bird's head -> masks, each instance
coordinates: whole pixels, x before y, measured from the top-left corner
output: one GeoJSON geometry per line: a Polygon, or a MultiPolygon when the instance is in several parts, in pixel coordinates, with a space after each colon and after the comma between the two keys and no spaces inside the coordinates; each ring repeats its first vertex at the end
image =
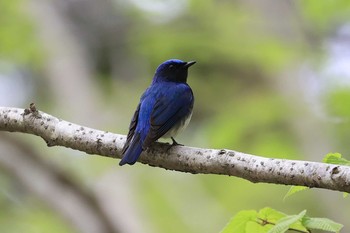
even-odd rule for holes
{"type": "Polygon", "coordinates": [[[168,60],[163,63],[157,68],[154,76],[153,83],[164,81],[167,82],[181,82],[186,83],[187,79],[188,72],[188,68],[196,63],[195,61],[186,62],[176,59],[170,59],[172,60],[168,60]]]}

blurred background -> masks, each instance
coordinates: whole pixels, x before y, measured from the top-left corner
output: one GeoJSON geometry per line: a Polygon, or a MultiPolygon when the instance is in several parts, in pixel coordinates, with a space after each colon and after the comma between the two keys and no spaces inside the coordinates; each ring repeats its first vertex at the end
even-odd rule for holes
{"type": "MultiPolygon", "coordinates": [[[[130,120],[142,93],[150,83],[157,65],[168,59],[196,60],[197,64],[190,68],[188,82],[195,94],[195,109],[190,125],[176,140],[190,146],[209,148],[226,148],[268,157],[320,161],[328,152],[339,152],[349,160],[350,141],[350,1],[254,0],[218,1],[182,0],[100,0],[1,0],[0,5],[0,106],[26,108],[32,101],[41,110],[58,117],[81,125],[122,134],[127,133],[130,120]]],[[[119,167],[117,160],[90,155],[60,147],[48,148],[43,140],[31,135],[0,132],[0,184],[0,232],[52,233],[95,232],[118,232],[173,233],[177,232],[200,233],[219,232],[234,214],[241,210],[258,209],[268,206],[289,214],[295,214],[306,208],[309,216],[330,218],[345,225],[344,232],[350,231],[350,205],[348,199],[343,199],[342,193],[315,189],[300,193],[282,201],[289,187],[269,184],[254,184],[238,178],[213,175],[195,175],[169,171],[140,164],[119,167]]]]}

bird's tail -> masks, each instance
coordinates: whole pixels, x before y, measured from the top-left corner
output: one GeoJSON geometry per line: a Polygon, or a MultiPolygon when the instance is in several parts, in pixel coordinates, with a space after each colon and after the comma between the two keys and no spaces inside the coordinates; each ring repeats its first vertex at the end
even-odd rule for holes
{"type": "Polygon", "coordinates": [[[136,162],[140,155],[142,151],[142,142],[140,133],[135,133],[135,134],[130,145],[125,152],[124,151],[123,157],[119,163],[120,167],[121,166],[125,164],[129,164],[132,165],[136,162]]]}

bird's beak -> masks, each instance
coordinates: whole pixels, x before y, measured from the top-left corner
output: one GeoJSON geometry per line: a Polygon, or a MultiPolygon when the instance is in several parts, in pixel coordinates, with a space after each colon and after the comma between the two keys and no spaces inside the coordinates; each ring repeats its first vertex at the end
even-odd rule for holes
{"type": "Polygon", "coordinates": [[[195,61],[190,61],[188,62],[183,66],[187,68],[195,64],[197,62],[195,61]]]}

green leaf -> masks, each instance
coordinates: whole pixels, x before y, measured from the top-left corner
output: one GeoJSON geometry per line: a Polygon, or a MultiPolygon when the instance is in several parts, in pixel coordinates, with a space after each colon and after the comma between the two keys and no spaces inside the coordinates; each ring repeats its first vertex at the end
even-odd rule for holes
{"type": "MultiPolygon", "coordinates": [[[[251,221],[249,222],[248,222],[245,229],[245,233],[251,233],[249,232],[260,233],[264,233],[269,232],[267,231],[273,227],[273,225],[267,224],[263,225],[260,223],[251,221]]],[[[236,232],[231,232],[234,233],[236,232]]]]}
{"type": "Polygon", "coordinates": [[[338,232],[342,229],[343,225],[326,218],[313,218],[305,216],[306,210],[301,211],[298,215],[287,215],[283,213],[268,207],[262,209],[258,212],[254,210],[249,210],[241,211],[234,216],[220,233],[247,233],[251,232],[258,233],[283,233],[289,230],[293,230],[299,232],[310,232],[311,229],[314,229],[332,232],[338,232]]]}
{"type": "MultiPolygon", "coordinates": [[[[271,229],[274,225],[275,225],[282,219],[286,217],[287,217],[287,215],[283,213],[268,207],[261,209],[258,214],[258,220],[262,221],[261,225],[265,226],[264,225],[264,221],[265,223],[265,225],[269,227],[264,229],[267,230],[271,229]]],[[[299,221],[296,222],[289,227],[300,231],[305,231],[306,233],[307,229],[302,225],[303,224],[299,221]]]]}
{"type": "Polygon", "coordinates": [[[342,155],[339,153],[331,153],[327,154],[323,159],[323,162],[326,163],[341,165],[345,165],[350,166],[350,161],[343,158],[342,159],[342,155]]]}
{"type": "Polygon", "coordinates": [[[255,222],[256,221],[257,213],[255,210],[243,210],[245,211],[241,211],[234,216],[225,227],[221,232],[222,233],[246,233],[246,227],[249,222],[253,221],[255,222]]]}
{"type": "Polygon", "coordinates": [[[283,213],[269,207],[264,207],[266,208],[261,209],[258,214],[257,217],[258,219],[274,224],[282,218],[286,217],[287,215],[283,213]]]}
{"type": "Polygon", "coordinates": [[[269,230],[268,233],[283,233],[287,231],[290,227],[292,225],[296,223],[304,217],[306,213],[306,210],[304,210],[297,215],[293,215],[287,216],[279,220],[274,227],[269,230]]]}
{"type": "Polygon", "coordinates": [[[286,198],[296,193],[304,190],[309,189],[309,187],[301,186],[292,186],[284,197],[283,200],[284,202],[286,198]]]}
{"type": "Polygon", "coordinates": [[[304,217],[302,220],[303,225],[309,229],[316,229],[333,232],[338,232],[342,229],[343,225],[335,222],[329,219],[325,218],[316,218],[304,217]]]}
{"type": "Polygon", "coordinates": [[[343,194],[343,198],[344,198],[348,197],[349,193],[345,192],[343,194]]]}

